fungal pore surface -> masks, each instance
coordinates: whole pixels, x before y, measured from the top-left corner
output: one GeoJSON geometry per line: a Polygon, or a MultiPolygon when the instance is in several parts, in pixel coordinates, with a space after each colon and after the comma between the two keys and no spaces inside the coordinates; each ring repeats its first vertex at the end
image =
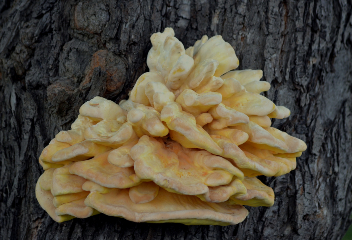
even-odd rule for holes
{"type": "Polygon", "coordinates": [[[134,222],[172,222],[193,225],[209,224],[216,225],[232,225],[242,222],[248,214],[246,206],[262,206],[269,207],[274,204],[274,190],[261,182],[256,176],[281,176],[296,168],[296,159],[307,149],[304,142],[270,126],[272,118],[283,119],[291,114],[286,107],[276,105],[260,93],[270,89],[270,84],[261,80],[262,70],[235,70],[240,63],[232,46],[220,36],[204,37],[186,50],[183,45],[174,35],[173,29],[167,27],[163,33],[156,33],[151,36],[152,47],[148,53],[147,62],[150,71],[140,76],[127,99],[118,104],[98,96],[83,104],[80,109],[78,117],[69,130],[59,132],[38,158],[45,171],[37,181],[36,196],[43,209],[58,223],[75,218],[84,218],[101,213],[112,216],[121,217],[134,222]]]}

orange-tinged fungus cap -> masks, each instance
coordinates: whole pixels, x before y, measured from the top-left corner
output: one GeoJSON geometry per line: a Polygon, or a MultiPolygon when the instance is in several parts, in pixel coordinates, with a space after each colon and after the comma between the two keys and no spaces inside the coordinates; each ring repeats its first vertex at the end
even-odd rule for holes
{"type": "Polygon", "coordinates": [[[186,50],[181,42],[176,38],[172,28],[167,28],[161,33],[156,33],[151,36],[152,47],[148,53],[147,62],[150,71],[140,75],[127,99],[117,104],[101,97],[95,97],[81,106],[79,115],[69,130],[59,132],[40,155],[39,162],[45,171],[39,179],[36,188],[36,195],[40,204],[56,222],[60,222],[75,218],[84,218],[100,213],[124,218],[137,222],[172,222],[190,225],[210,224],[223,226],[240,223],[249,213],[242,205],[271,207],[274,202],[274,191],[255,177],[261,175],[272,177],[285,174],[295,169],[297,159],[308,146],[302,141],[271,126],[271,118],[283,119],[290,115],[290,109],[277,105],[259,93],[270,90],[270,83],[260,80],[264,73],[260,70],[232,70],[238,68],[239,62],[234,50],[221,36],[203,37],[186,50]]]}

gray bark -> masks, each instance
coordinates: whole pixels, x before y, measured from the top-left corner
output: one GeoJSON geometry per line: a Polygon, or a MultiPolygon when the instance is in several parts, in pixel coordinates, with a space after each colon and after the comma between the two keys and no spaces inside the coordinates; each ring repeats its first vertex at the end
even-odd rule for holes
{"type": "Polygon", "coordinates": [[[219,1],[159,0],[135,1],[119,0],[80,1],[68,0],[1,0],[0,5],[0,229],[0,239],[330,239],[340,239],[351,222],[349,218],[352,210],[352,159],[351,155],[352,143],[352,8],[350,0],[253,0],[219,1]],[[250,214],[244,222],[236,226],[187,226],[179,224],[159,224],[135,223],[101,214],[87,219],[76,219],[60,224],[53,221],[39,205],[35,197],[35,183],[43,171],[38,162],[41,151],[60,130],[67,130],[77,115],[81,104],[97,94],[117,102],[125,98],[139,76],[147,70],[146,57],[151,45],[149,39],[152,33],[164,30],[168,26],[173,27],[178,38],[188,47],[205,34],[209,36],[219,34],[234,47],[240,60],[240,69],[263,69],[265,81],[271,82],[272,87],[266,95],[278,105],[284,105],[291,109],[291,116],[285,120],[276,120],[274,126],[306,142],[309,148],[297,161],[297,170],[277,178],[260,178],[274,189],[276,196],[275,205],[270,208],[249,208],[250,214]]]}

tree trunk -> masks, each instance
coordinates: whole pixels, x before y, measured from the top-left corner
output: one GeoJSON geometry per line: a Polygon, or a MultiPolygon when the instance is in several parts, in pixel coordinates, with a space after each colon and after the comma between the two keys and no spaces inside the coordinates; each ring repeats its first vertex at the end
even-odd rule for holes
{"type": "Polygon", "coordinates": [[[0,239],[279,239],[341,239],[351,222],[349,218],[352,208],[352,160],[351,156],[352,142],[352,8],[350,0],[260,0],[212,1],[165,0],[129,1],[101,0],[97,1],[51,0],[1,0],[0,6],[0,239]],[[213,36],[219,34],[234,47],[240,61],[240,69],[263,69],[264,77],[272,86],[266,96],[277,104],[287,106],[291,111],[291,116],[285,120],[276,120],[273,126],[307,142],[308,148],[297,161],[297,169],[286,175],[275,178],[260,177],[262,181],[274,189],[276,198],[274,207],[248,208],[250,213],[244,222],[235,226],[187,226],[179,224],[159,224],[135,223],[119,218],[106,216],[102,214],[86,219],[76,219],[58,224],[39,205],[35,196],[35,183],[43,171],[38,162],[38,157],[43,149],[60,130],[67,130],[77,116],[79,107],[86,101],[97,95],[102,96],[117,102],[126,98],[138,77],[147,70],[146,59],[151,44],[149,39],[152,33],[163,31],[165,27],[174,27],[177,36],[187,48],[204,35],[213,36]]]}

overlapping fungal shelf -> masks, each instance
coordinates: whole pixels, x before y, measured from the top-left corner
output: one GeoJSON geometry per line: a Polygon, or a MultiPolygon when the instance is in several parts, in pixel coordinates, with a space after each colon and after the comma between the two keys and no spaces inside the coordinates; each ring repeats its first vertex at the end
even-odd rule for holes
{"type": "Polygon", "coordinates": [[[271,126],[271,118],[283,119],[289,116],[290,112],[286,107],[276,105],[259,93],[269,90],[270,84],[261,80],[262,70],[234,70],[240,65],[234,49],[219,36],[209,38],[205,36],[185,51],[183,44],[176,38],[171,28],[166,28],[164,32],[152,34],[151,41],[153,46],[149,52],[147,62],[150,71],[139,77],[128,99],[118,104],[98,96],[81,106],[79,116],[68,131],[61,131],[42,152],[39,161],[45,171],[37,182],[36,195],[40,204],[56,222],[61,222],[75,218],[85,218],[100,213],[123,218],[136,222],[172,222],[197,225],[202,224],[227,225],[237,224],[245,219],[249,211],[243,206],[272,206],[274,202],[274,191],[260,181],[257,176],[280,176],[296,168],[296,160],[306,149],[306,143],[271,126]]]}

